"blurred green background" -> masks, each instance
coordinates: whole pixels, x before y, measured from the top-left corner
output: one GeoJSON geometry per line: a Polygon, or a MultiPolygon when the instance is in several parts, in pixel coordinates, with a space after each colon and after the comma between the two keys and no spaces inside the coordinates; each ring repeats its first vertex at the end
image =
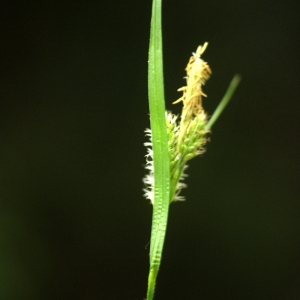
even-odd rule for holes
{"type": "MultiPolygon", "coordinates": [[[[149,126],[147,91],[147,62],[151,1],[63,1],[7,2],[1,3],[1,106],[0,111],[1,133],[0,147],[1,167],[1,300],[64,299],[92,300],[97,299],[144,299],[146,290],[152,207],[143,197],[142,182],[146,154],[144,129],[149,126]]],[[[163,7],[164,59],[166,107],[179,114],[181,107],[170,104],[181,95],[175,90],[184,85],[185,67],[192,51],[207,40],[210,44],[203,57],[211,66],[213,74],[203,90],[209,95],[203,104],[210,115],[223,95],[233,75],[238,72],[244,77],[229,106],[215,125],[205,154],[191,162],[186,181],[189,187],[183,193],[188,201],[171,205],[169,223],[161,269],[158,279],[156,299],[199,299],[203,300],[264,299],[300,299],[300,290],[299,107],[299,35],[299,2],[294,0],[224,1],[164,0],[163,7]]]]}

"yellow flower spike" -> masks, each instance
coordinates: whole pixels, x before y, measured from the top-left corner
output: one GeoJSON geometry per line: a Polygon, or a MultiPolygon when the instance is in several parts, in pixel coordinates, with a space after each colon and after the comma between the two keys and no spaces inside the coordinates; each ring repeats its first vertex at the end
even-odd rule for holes
{"type": "MultiPolygon", "coordinates": [[[[180,123],[179,144],[181,144],[185,134],[189,131],[189,125],[192,119],[197,116],[201,114],[205,114],[202,105],[202,96],[207,96],[202,92],[202,87],[211,74],[211,69],[205,61],[201,59],[201,55],[203,54],[209,44],[206,42],[203,46],[199,46],[196,51],[190,59],[185,69],[187,74],[186,80],[186,84],[187,85],[177,90],[183,92],[182,97],[172,103],[175,104],[182,101],[183,105],[181,119],[180,123]]],[[[203,117],[206,119],[206,116],[203,117]]]]}

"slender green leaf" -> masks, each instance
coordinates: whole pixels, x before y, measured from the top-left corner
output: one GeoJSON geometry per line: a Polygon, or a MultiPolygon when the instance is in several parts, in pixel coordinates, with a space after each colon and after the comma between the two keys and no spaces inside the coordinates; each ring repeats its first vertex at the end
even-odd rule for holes
{"type": "Polygon", "coordinates": [[[218,106],[215,110],[212,116],[209,120],[205,128],[208,130],[210,130],[227,105],[231,99],[241,79],[241,76],[239,75],[235,75],[232,80],[225,94],[220,102],[218,106]]]}
{"type": "Polygon", "coordinates": [[[149,58],[149,71],[148,76],[149,98],[150,118],[152,134],[153,163],[154,167],[154,197],[153,214],[151,235],[150,258],[150,267],[148,281],[148,285],[147,300],[153,300],[155,283],[161,261],[162,253],[166,230],[169,204],[169,193],[170,177],[167,133],[165,115],[163,72],[162,45],[161,18],[161,0],[153,0],[150,37],[149,58]]]}

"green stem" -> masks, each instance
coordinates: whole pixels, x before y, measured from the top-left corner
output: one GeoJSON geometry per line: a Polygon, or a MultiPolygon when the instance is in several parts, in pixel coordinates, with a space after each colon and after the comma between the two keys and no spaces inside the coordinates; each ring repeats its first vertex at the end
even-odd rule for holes
{"type": "Polygon", "coordinates": [[[158,269],[153,268],[151,269],[150,270],[148,280],[148,287],[147,296],[147,300],[153,299],[154,297],[154,291],[155,287],[156,279],[158,273],[158,269]]]}

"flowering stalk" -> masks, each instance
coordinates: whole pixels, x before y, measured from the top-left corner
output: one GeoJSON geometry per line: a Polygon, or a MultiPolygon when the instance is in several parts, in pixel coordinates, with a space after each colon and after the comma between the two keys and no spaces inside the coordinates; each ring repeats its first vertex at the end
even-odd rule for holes
{"type": "Polygon", "coordinates": [[[186,177],[184,173],[187,161],[202,153],[206,140],[206,136],[213,124],[227,104],[232,96],[240,80],[240,76],[235,76],[214,114],[208,122],[206,114],[202,106],[202,99],[205,95],[202,91],[202,87],[211,73],[209,66],[200,58],[207,47],[207,43],[199,47],[190,59],[186,68],[187,82],[186,86],[179,89],[184,95],[173,103],[183,102],[183,108],[179,123],[178,117],[170,112],[165,112],[163,76],[161,18],[161,0],[153,0],[150,35],[148,80],[150,117],[151,129],[145,130],[150,141],[144,144],[148,147],[146,158],[147,162],[146,169],[150,172],[144,177],[145,189],[145,197],[150,200],[153,205],[153,213],[150,249],[150,266],[148,278],[147,300],[152,300],[154,296],[154,290],[161,261],[169,210],[169,204],[175,200],[185,200],[179,195],[182,188],[187,187],[182,181],[186,177]]]}

